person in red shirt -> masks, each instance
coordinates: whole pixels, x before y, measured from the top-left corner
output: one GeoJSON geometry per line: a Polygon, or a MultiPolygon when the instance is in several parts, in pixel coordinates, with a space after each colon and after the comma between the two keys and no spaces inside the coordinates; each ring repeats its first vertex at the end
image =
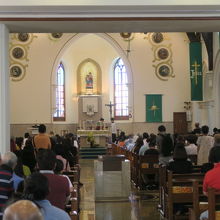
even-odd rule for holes
{"type": "Polygon", "coordinates": [[[51,150],[48,150],[42,149],[38,151],[37,156],[37,161],[40,172],[41,173],[45,176],[46,176],[49,182],[50,193],[47,197],[51,204],[59,208],[64,209],[65,209],[65,204],[70,194],[69,182],[68,182],[67,178],[59,175],[54,174],[54,171],[56,163],[56,157],[55,153],[51,150]]]}
{"type": "MultiPolygon", "coordinates": [[[[217,190],[220,190],[220,162],[218,158],[213,158],[215,159],[214,164],[214,168],[208,171],[205,175],[203,183],[203,192],[206,196],[209,188],[213,188],[217,190]]],[[[200,220],[204,220],[208,219],[208,211],[204,211],[200,216],[200,220]]]]}
{"type": "Polygon", "coordinates": [[[205,195],[207,195],[208,189],[209,188],[213,188],[219,190],[220,190],[220,162],[217,163],[216,162],[214,168],[207,172],[204,179],[203,184],[203,191],[205,195]]]}

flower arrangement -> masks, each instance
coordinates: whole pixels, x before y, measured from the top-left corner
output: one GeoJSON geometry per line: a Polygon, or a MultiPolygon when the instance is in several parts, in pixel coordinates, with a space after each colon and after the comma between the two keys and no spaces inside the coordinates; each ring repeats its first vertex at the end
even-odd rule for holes
{"type": "Polygon", "coordinates": [[[93,133],[94,132],[89,132],[88,137],[87,135],[87,140],[90,144],[90,147],[93,147],[95,143],[95,139],[93,133]]]}

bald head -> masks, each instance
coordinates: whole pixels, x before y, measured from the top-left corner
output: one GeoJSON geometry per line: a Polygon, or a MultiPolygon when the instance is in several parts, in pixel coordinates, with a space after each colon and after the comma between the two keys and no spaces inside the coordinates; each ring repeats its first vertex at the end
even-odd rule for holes
{"type": "Polygon", "coordinates": [[[17,156],[12,152],[7,152],[3,154],[2,157],[2,164],[7,165],[13,169],[14,169],[17,163],[17,156]]]}
{"type": "Polygon", "coordinates": [[[43,220],[43,217],[39,209],[33,202],[26,200],[21,200],[14,203],[7,207],[5,211],[3,216],[3,220],[43,220]]]}

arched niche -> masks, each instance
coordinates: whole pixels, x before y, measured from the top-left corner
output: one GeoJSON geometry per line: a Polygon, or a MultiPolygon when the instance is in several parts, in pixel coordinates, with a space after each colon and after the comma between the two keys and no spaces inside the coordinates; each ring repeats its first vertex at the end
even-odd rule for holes
{"type": "Polygon", "coordinates": [[[88,58],[86,59],[80,63],[77,69],[77,94],[80,95],[100,95],[102,92],[102,75],[100,66],[97,62],[90,58],[88,58]]]}

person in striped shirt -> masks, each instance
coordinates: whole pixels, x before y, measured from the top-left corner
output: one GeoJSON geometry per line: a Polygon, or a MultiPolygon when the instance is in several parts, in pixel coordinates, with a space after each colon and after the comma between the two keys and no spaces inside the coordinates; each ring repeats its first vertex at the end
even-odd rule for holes
{"type": "Polygon", "coordinates": [[[15,167],[17,163],[17,157],[14,153],[10,152],[6,152],[6,153],[2,155],[2,159],[0,169],[0,219],[2,219],[3,211],[5,205],[9,198],[11,197],[14,190],[13,187],[13,182],[12,178],[13,170],[15,167]]]}

